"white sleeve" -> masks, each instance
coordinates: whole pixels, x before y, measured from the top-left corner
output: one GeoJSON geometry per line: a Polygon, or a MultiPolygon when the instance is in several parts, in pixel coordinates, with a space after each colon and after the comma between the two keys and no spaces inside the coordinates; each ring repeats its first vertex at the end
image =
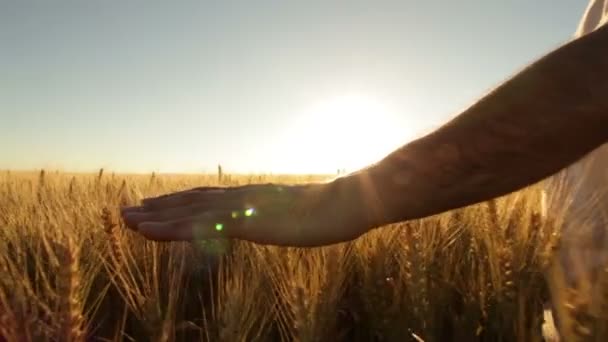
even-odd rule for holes
{"type": "Polygon", "coordinates": [[[593,31],[604,23],[608,20],[608,0],[590,0],[590,2],[586,9],[575,34],[575,37],[579,37],[589,33],[593,31]]]}
{"type": "MultiPolygon", "coordinates": [[[[582,208],[586,206],[588,202],[584,199],[589,196],[598,185],[586,178],[589,170],[600,168],[608,162],[608,144],[606,144],[590,153],[580,160],[564,169],[559,173],[548,180],[546,189],[551,189],[561,184],[573,194],[569,200],[572,200],[571,209],[582,208]]],[[[608,0],[590,0],[582,18],[576,31],[575,38],[578,38],[595,30],[608,20],[608,0]]]]}
{"type": "Polygon", "coordinates": [[[604,0],[603,15],[603,17],[599,26],[603,26],[604,24],[608,23],[608,0],[604,0]]]}

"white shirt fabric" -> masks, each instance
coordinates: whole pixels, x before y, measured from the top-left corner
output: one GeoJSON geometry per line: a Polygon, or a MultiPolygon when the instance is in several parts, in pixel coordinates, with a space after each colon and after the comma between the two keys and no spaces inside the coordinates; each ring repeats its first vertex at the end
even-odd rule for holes
{"type": "Polygon", "coordinates": [[[579,37],[589,33],[593,31],[607,22],[608,22],[608,0],[591,0],[580,22],[576,32],[575,37],[579,37]]]}
{"type": "MultiPolygon", "coordinates": [[[[574,282],[581,276],[593,276],[608,260],[608,144],[597,149],[550,180],[546,193],[551,199],[551,205],[555,205],[545,215],[561,215],[553,209],[560,208],[560,204],[566,203],[566,212],[561,233],[561,250],[559,255],[567,277],[570,282],[574,282]],[[561,191],[556,191],[555,185],[560,183],[566,186],[561,191]]],[[[608,22],[608,0],[591,0],[576,30],[574,38],[578,38],[592,32],[608,22]]],[[[544,201],[542,207],[547,207],[544,201]]]]}
{"type": "MultiPolygon", "coordinates": [[[[608,143],[592,152],[580,161],[574,164],[548,181],[544,192],[541,197],[541,211],[546,216],[553,214],[564,215],[551,209],[564,208],[559,205],[568,200],[567,209],[561,231],[561,241],[560,250],[557,256],[569,284],[573,285],[583,277],[594,283],[593,279],[604,266],[608,260],[608,245],[607,241],[608,221],[608,143]],[[565,185],[566,192],[570,196],[564,196],[563,188],[556,191],[556,185],[565,185]],[[554,196],[556,192],[562,193],[554,196]]],[[[576,30],[574,38],[578,38],[590,33],[608,23],[608,0],[591,0],[576,30]]],[[[546,311],[543,333],[546,337],[558,340],[558,331],[553,323],[553,316],[550,311],[546,311]]]]}

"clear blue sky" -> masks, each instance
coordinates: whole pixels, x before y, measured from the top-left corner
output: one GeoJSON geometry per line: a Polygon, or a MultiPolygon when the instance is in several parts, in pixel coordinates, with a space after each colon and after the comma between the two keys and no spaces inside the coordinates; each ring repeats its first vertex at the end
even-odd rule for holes
{"type": "MultiPolygon", "coordinates": [[[[193,172],[212,169],[221,162],[227,170],[243,172],[332,172],[343,165],[337,148],[322,157],[319,145],[333,143],[315,133],[325,120],[314,120],[299,126],[306,109],[345,95],[371,99],[391,108],[393,118],[391,135],[391,149],[453,116],[493,87],[539,57],[572,37],[588,0],[492,0],[430,1],[426,0],[364,1],[136,1],[132,0],[66,1],[5,0],[0,2],[0,169],[56,168],[73,171],[90,171],[103,167],[121,172],[193,172]],[[299,157],[299,167],[292,167],[299,157]]],[[[349,124],[342,120],[343,126],[331,128],[338,132],[349,132],[349,124]]],[[[365,137],[359,137],[359,148],[366,145],[365,137]]],[[[343,139],[350,145],[353,133],[343,139]]]]}

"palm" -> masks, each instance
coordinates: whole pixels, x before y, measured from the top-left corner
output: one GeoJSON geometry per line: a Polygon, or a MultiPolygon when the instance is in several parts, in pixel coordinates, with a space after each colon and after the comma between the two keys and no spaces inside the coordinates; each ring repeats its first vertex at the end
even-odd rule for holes
{"type": "Polygon", "coordinates": [[[290,185],[263,184],[229,188],[204,187],[144,200],[142,206],[123,209],[123,216],[126,224],[147,238],[160,241],[194,240],[227,237],[268,244],[299,246],[315,246],[350,240],[364,233],[367,229],[357,217],[356,212],[345,197],[336,197],[332,187],[328,184],[290,185]]]}

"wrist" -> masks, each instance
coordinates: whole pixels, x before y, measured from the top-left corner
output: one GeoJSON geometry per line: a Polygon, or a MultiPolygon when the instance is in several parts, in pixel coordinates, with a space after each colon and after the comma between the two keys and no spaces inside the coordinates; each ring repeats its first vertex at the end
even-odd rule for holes
{"type": "Polygon", "coordinates": [[[337,200],[347,206],[344,210],[348,212],[353,216],[353,220],[365,230],[369,230],[394,222],[394,213],[388,207],[386,201],[386,192],[383,185],[386,181],[385,177],[379,169],[374,166],[334,179],[331,183],[331,191],[337,200]]]}

